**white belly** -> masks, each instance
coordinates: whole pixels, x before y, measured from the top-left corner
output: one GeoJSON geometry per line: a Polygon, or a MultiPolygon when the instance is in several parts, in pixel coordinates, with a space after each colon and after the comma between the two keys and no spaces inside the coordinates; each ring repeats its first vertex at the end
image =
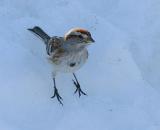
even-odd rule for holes
{"type": "Polygon", "coordinates": [[[83,66],[86,61],[88,57],[88,54],[87,49],[84,49],[79,52],[74,53],[73,51],[73,53],[69,53],[68,55],[61,58],[60,59],[59,64],[55,64],[52,62],[54,66],[55,71],[59,72],[68,73],[72,73],[79,69],[83,66]]]}

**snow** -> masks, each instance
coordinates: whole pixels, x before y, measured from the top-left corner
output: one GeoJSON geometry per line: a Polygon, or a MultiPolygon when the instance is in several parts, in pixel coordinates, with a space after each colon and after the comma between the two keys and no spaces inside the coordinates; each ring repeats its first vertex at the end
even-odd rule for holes
{"type": "Polygon", "coordinates": [[[72,1],[66,0],[40,0],[36,1],[30,0],[18,0],[14,1],[8,0],[0,0],[0,45],[0,67],[0,84],[0,130],[59,130],[113,130],[160,130],[160,106],[159,102],[160,96],[160,75],[159,70],[160,62],[160,33],[159,29],[160,25],[160,0],[98,0],[90,1],[82,0],[80,1],[76,0],[72,1]],[[26,30],[34,25],[38,25],[51,35],[57,35],[61,36],[72,27],[84,27],[91,31],[96,43],[89,47],[89,59],[85,66],[76,73],[83,89],[89,96],[83,96],[79,99],[78,95],[73,94],[75,89],[72,80],[73,76],[70,74],[59,74],[57,77],[57,86],[63,99],[64,106],[62,107],[55,99],[51,99],[53,92],[53,83],[51,73],[53,69],[46,59],[46,55],[45,48],[42,42],[26,30]]]}

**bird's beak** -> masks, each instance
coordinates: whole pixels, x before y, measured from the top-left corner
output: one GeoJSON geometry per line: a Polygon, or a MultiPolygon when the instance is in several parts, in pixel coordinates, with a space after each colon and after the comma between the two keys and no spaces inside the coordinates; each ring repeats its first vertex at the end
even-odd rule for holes
{"type": "Polygon", "coordinates": [[[90,41],[91,42],[95,42],[95,41],[91,36],[90,41]]]}
{"type": "Polygon", "coordinates": [[[88,43],[94,43],[95,41],[91,36],[88,40],[88,43]]]}

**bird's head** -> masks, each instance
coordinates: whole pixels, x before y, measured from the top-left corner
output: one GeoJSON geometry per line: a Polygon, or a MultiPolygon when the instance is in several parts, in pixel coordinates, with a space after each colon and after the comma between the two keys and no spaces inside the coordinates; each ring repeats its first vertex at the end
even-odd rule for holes
{"type": "Polygon", "coordinates": [[[95,42],[91,35],[91,33],[85,29],[79,28],[74,28],[70,30],[65,34],[65,36],[64,37],[66,41],[69,40],[75,40],[73,41],[77,40],[79,44],[80,43],[87,45],[91,43],[95,42]]]}

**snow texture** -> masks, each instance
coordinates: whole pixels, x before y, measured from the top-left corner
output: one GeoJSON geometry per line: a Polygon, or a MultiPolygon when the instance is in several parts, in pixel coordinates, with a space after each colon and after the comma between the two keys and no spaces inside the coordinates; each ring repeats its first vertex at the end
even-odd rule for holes
{"type": "Polygon", "coordinates": [[[160,72],[160,17],[160,0],[66,0],[0,0],[0,60],[0,130],[160,130],[160,72]],[[76,73],[83,89],[89,96],[83,96],[79,99],[78,95],[73,94],[75,88],[72,82],[73,75],[69,74],[59,74],[57,77],[57,86],[61,95],[65,101],[63,107],[54,99],[49,98],[53,95],[53,83],[51,73],[54,68],[48,63],[44,44],[26,29],[37,25],[41,27],[51,35],[63,36],[66,31],[73,27],[82,27],[90,30],[96,43],[89,47],[89,61],[76,73]]]}

